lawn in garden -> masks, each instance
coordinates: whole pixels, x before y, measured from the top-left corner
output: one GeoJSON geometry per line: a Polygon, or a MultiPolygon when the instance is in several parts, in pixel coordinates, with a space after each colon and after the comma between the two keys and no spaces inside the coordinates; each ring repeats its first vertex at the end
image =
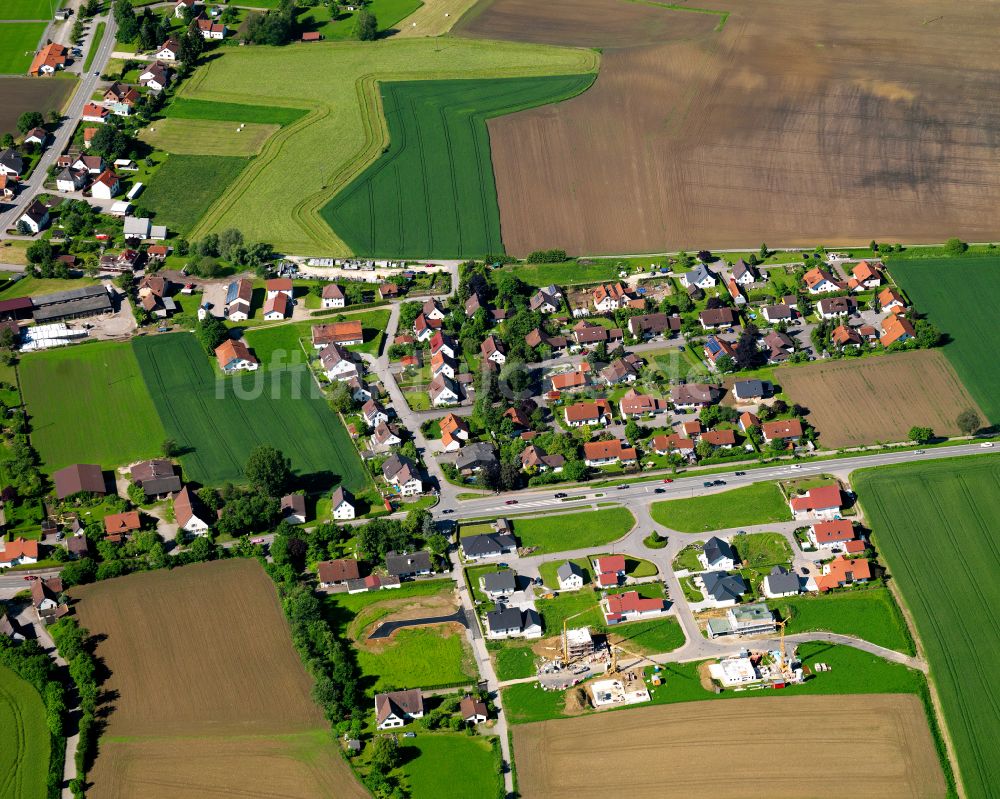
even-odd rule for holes
{"type": "Polygon", "coordinates": [[[51,472],[75,463],[95,463],[107,468],[125,465],[142,458],[157,455],[167,435],[156,409],[131,346],[121,342],[92,342],[80,345],[27,354],[22,359],[19,366],[20,384],[30,418],[32,443],[39,454],[45,471],[51,472]]]}
{"type": "Polygon", "coordinates": [[[30,66],[36,50],[47,27],[47,23],[41,22],[2,22],[0,26],[0,74],[11,74],[22,75],[26,73],[30,66]]]}
{"type": "Polygon", "coordinates": [[[635,523],[635,517],[625,508],[616,507],[591,511],[512,519],[514,533],[521,547],[534,549],[533,554],[539,554],[592,547],[602,546],[625,536],[635,523]]]}
{"type": "Polygon", "coordinates": [[[474,664],[462,632],[440,626],[401,629],[395,632],[389,642],[374,652],[360,646],[355,648],[364,688],[370,691],[391,690],[398,687],[414,687],[431,688],[466,682],[471,685],[476,681],[474,664]]]}
{"type": "Polygon", "coordinates": [[[420,732],[415,739],[400,739],[400,750],[404,764],[400,769],[412,797],[434,797],[438,799],[495,799],[502,791],[499,754],[489,738],[451,733],[432,733],[420,732]]]}
{"type": "Polygon", "coordinates": [[[781,617],[789,620],[784,632],[790,634],[820,630],[855,636],[872,643],[910,655],[915,654],[914,643],[901,612],[888,588],[879,586],[829,594],[780,598],[766,601],[769,607],[778,611],[781,617]]]}
{"type": "Polygon", "coordinates": [[[852,481],[873,534],[873,540],[912,617],[930,667],[954,747],[967,796],[988,796],[1000,782],[1000,761],[995,757],[996,741],[1000,740],[1000,689],[994,673],[996,655],[1000,650],[1000,629],[992,622],[1000,597],[1000,551],[996,544],[1000,529],[1000,457],[985,455],[862,470],[852,474],[852,481]]]}
{"type": "MultiPolygon", "coordinates": [[[[390,145],[380,103],[379,82],[466,78],[500,78],[595,73],[599,57],[594,51],[546,46],[450,39],[445,47],[436,39],[413,38],[365,42],[325,42],[297,44],[281,48],[224,48],[179,89],[182,97],[215,102],[316,109],[305,121],[281,130],[190,234],[193,239],[231,227],[240,228],[249,239],[269,242],[280,251],[347,255],[350,250],[319,215],[319,210],[390,145]]],[[[474,162],[463,168],[476,169],[474,162]]]]}
{"type": "MultiPolygon", "coordinates": [[[[209,155],[191,155],[177,154],[167,157],[141,196],[141,205],[155,214],[155,221],[181,234],[187,234],[215,202],[236,179],[249,162],[246,158],[209,155]]],[[[244,230],[252,226],[245,223],[234,227],[244,230]]],[[[254,241],[259,240],[250,234],[247,239],[254,241]]]]}
{"type": "Polygon", "coordinates": [[[791,513],[780,489],[774,483],[760,482],[747,486],[702,496],[652,503],[651,514],[657,523],[675,531],[692,533],[779,522],[791,520],[791,513]]]}
{"type": "Polygon", "coordinates": [[[389,128],[390,148],[335,197],[322,211],[323,217],[354,252],[377,257],[471,257],[503,252],[487,122],[487,118],[561,100],[581,93],[593,82],[592,74],[500,80],[461,80],[382,83],[382,102],[389,128]]]}
{"type": "Polygon", "coordinates": [[[144,377],[167,432],[185,451],[181,458],[188,479],[215,485],[228,481],[242,481],[242,468],[251,449],[260,444],[272,444],[291,458],[293,470],[300,476],[300,487],[323,492],[342,482],[349,489],[358,493],[368,488],[371,482],[341,422],[318,391],[305,367],[280,371],[265,371],[222,378],[192,334],[179,333],[132,341],[144,377]]]}
{"type": "MultiPolygon", "coordinates": [[[[246,342],[264,367],[269,368],[273,365],[283,366],[289,363],[305,363],[306,353],[315,354],[311,337],[311,329],[318,324],[332,323],[336,320],[331,317],[325,320],[271,325],[260,325],[248,329],[245,334],[246,342]]],[[[390,314],[389,310],[380,309],[343,317],[347,320],[361,320],[364,344],[348,346],[349,350],[375,355],[379,353],[390,314]]]]}
{"type": "Polygon", "coordinates": [[[0,798],[5,799],[26,799],[45,796],[50,747],[50,734],[45,721],[46,710],[40,696],[33,686],[5,667],[0,664],[0,798]]]}
{"type": "Polygon", "coordinates": [[[535,663],[538,659],[530,645],[519,645],[509,642],[493,645],[488,645],[488,649],[492,652],[498,679],[502,681],[533,676],[536,672],[535,663]]]}
{"type": "Polygon", "coordinates": [[[1000,299],[1000,258],[967,256],[956,258],[892,258],[889,269],[918,311],[926,315],[949,339],[942,350],[969,392],[988,417],[983,423],[1000,423],[1000,368],[984,368],[984,364],[993,362],[1000,337],[988,314],[970,313],[969,309],[984,301],[992,303],[1000,299]],[[941,290],[942,275],[948,275],[948,290],[941,290]]]}

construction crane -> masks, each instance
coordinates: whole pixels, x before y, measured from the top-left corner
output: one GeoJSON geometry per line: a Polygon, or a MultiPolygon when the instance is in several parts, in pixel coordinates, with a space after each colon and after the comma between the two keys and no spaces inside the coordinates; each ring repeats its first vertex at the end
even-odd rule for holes
{"type": "Polygon", "coordinates": [[[779,630],[779,658],[778,667],[783,676],[787,677],[791,677],[791,670],[790,665],[786,657],[785,638],[785,628],[788,622],[787,619],[775,623],[779,630]]]}
{"type": "Polygon", "coordinates": [[[640,661],[646,661],[655,666],[659,665],[649,657],[637,654],[627,649],[620,644],[609,644],[611,651],[611,663],[609,673],[617,673],[619,669],[618,656],[618,652],[620,651],[635,658],[640,661]]]}

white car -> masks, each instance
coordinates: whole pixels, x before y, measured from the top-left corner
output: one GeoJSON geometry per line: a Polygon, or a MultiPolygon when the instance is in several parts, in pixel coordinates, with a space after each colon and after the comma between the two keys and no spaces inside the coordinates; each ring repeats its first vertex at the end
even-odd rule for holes
{"type": "Polygon", "coordinates": [[[993,442],[982,442],[979,446],[982,448],[991,448],[994,446],[993,442]]]}

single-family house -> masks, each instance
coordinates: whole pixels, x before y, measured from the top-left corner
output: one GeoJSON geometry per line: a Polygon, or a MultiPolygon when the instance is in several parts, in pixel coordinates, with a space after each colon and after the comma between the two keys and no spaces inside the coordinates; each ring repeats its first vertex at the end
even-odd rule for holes
{"type": "Polygon", "coordinates": [[[248,319],[250,314],[253,290],[251,281],[246,279],[240,279],[230,283],[227,288],[226,303],[226,316],[232,321],[244,321],[248,319]]]}
{"type": "Polygon", "coordinates": [[[848,542],[856,539],[855,529],[852,521],[845,519],[831,519],[810,524],[807,535],[810,542],[816,549],[842,549],[848,542]]]}
{"type": "Polygon", "coordinates": [[[621,282],[613,284],[603,284],[595,288],[592,292],[592,299],[595,310],[599,313],[609,313],[620,308],[628,307],[632,296],[621,282]]]}
{"type": "Polygon", "coordinates": [[[220,369],[226,373],[233,373],[237,371],[256,371],[259,367],[259,363],[242,340],[227,339],[214,350],[220,369]]]}
{"type": "Polygon", "coordinates": [[[463,557],[467,560],[474,561],[489,558],[498,557],[516,550],[516,540],[513,535],[502,533],[486,533],[461,537],[459,542],[463,557]]]}
{"type": "Polygon", "coordinates": [[[481,353],[483,358],[499,365],[503,365],[506,361],[506,351],[503,342],[491,335],[486,337],[481,346],[481,353]]]}
{"type": "Polygon", "coordinates": [[[736,604],[740,601],[741,597],[748,589],[742,577],[738,574],[730,574],[724,571],[711,571],[701,574],[699,578],[704,588],[707,599],[717,606],[724,606],[736,604]]]}
{"type": "Polygon", "coordinates": [[[520,637],[529,638],[541,638],[542,629],[540,617],[534,609],[521,609],[514,607],[509,607],[488,612],[486,616],[487,637],[491,639],[500,639],[520,637]]]}
{"type": "Polygon", "coordinates": [[[19,179],[26,169],[26,162],[23,156],[17,151],[11,148],[0,151],[0,173],[15,180],[19,179]]]}
{"type": "Polygon", "coordinates": [[[696,555],[704,570],[719,571],[728,571],[735,568],[737,561],[736,553],[729,542],[714,535],[703,544],[702,552],[696,555]]]}
{"type": "Polygon", "coordinates": [[[680,331],[681,327],[681,318],[677,315],[670,315],[663,313],[653,313],[630,317],[628,321],[628,328],[633,337],[637,339],[649,339],[661,336],[669,336],[680,331]]]}
{"type": "Polygon", "coordinates": [[[774,364],[786,361],[795,352],[795,345],[792,339],[786,334],[776,330],[769,330],[762,340],[763,349],[767,351],[768,362],[774,364]]]}
{"type": "Polygon", "coordinates": [[[39,577],[31,582],[31,589],[32,606],[39,620],[45,624],[51,623],[67,613],[69,607],[60,601],[64,588],[61,576],[39,577]]]}
{"type": "Polygon", "coordinates": [[[433,570],[430,553],[424,550],[398,553],[394,551],[387,552],[385,558],[387,574],[403,579],[418,576],[425,576],[431,574],[433,570]]]}
{"type": "Polygon", "coordinates": [[[760,280],[759,276],[756,268],[740,258],[733,267],[732,272],[732,278],[739,286],[748,286],[760,280]]]}
{"type": "Polygon", "coordinates": [[[331,512],[333,519],[338,521],[354,519],[356,516],[356,501],[352,493],[342,486],[338,486],[333,492],[331,496],[331,512]]]}
{"type": "Polygon", "coordinates": [[[866,261],[860,261],[854,267],[852,271],[852,277],[848,283],[849,288],[855,291],[862,291],[877,288],[881,283],[881,274],[879,269],[866,261]]]}
{"type": "Polygon", "coordinates": [[[747,636],[773,633],[777,627],[773,613],[765,603],[754,603],[746,605],[731,607],[724,617],[717,617],[709,619],[707,630],[708,636],[713,639],[722,636],[736,635],[747,636]]]}
{"type": "Polygon", "coordinates": [[[143,491],[147,500],[162,498],[181,489],[181,481],[175,466],[171,461],[164,459],[152,459],[137,463],[131,467],[130,474],[131,481],[139,486],[143,491]]]}
{"type": "Polygon", "coordinates": [[[100,199],[111,199],[115,196],[120,193],[120,183],[117,175],[110,169],[106,169],[94,180],[90,187],[91,196],[100,199]]]}
{"type": "Polygon", "coordinates": [[[770,398],[773,394],[774,390],[773,384],[769,381],[764,381],[757,379],[750,379],[746,380],[739,380],[734,383],[733,392],[735,398],[742,401],[750,401],[770,398]]]}
{"type": "Polygon", "coordinates": [[[177,0],[174,9],[174,14],[175,18],[183,18],[186,13],[193,13],[198,5],[198,0],[177,0]]]}
{"type": "Polygon", "coordinates": [[[829,271],[819,267],[814,267],[806,272],[803,277],[803,281],[808,292],[813,295],[823,293],[839,291],[841,287],[837,283],[829,271]]]}
{"type": "Polygon", "coordinates": [[[432,380],[428,388],[428,392],[431,402],[434,407],[438,407],[456,404],[460,401],[461,396],[459,387],[453,380],[443,373],[439,373],[432,380]]]}
{"type": "Polygon", "coordinates": [[[496,452],[492,444],[485,442],[477,442],[468,445],[461,449],[456,457],[455,466],[461,474],[466,476],[498,464],[496,452]]]}
{"type": "Polygon", "coordinates": [[[863,583],[869,581],[872,577],[871,564],[867,558],[859,558],[849,559],[840,554],[831,561],[823,566],[822,573],[815,578],[817,589],[822,593],[858,582],[863,583]]]}
{"type": "Polygon", "coordinates": [[[0,567],[12,567],[22,565],[28,565],[37,563],[39,559],[39,542],[35,540],[28,540],[20,537],[8,542],[0,536],[0,567]]]}
{"type": "Polygon", "coordinates": [[[540,472],[551,470],[555,473],[561,473],[565,464],[565,457],[559,454],[546,454],[541,448],[534,444],[530,444],[521,452],[521,465],[523,470],[534,470],[540,472]]]}
{"type": "Polygon", "coordinates": [[[275,321],[282,320],[288,317],[291,311],[292,302],[287,294],[283,293],[278,293],[266,299],[262,310],[264,319],[270,321],[275,321]]]}
{"type": "Polygon", "coordinates": [[[823,298],[819,301],[816,306],[817,313],[820,318],[826,320],[849,316],[853,313],[856,306],[852,298],[840,296],[842,297],[823,298]]]}
{"type": "Polygon", "coordinates": [[[372,448],[376,451],[385,451],[402,443],[402,438],[398,435],[395,424],[391,426],[381,421],[373,431],[371,437],[372,448]]]}
{"type": "Polygon", "coordinates": [[[417,466],[407,458],[397,454],[393,454],[383,463],[382,470],[383,476],[386,481],[397,489],[402,496],[413,496],[423,492],[423,484],[417,466]]]}
{"type": "Polygon", "coordinates": [[[774,324],[781,322],[789,322],[795,318],[795,309],[791,306],[784,304],[764,305],[760,312],[767,323],[774,324]]]}
{"type": "Polygon", "coordinates": [[[456,358],[457,350],[455,342],[448,334],[441,331],[436,331],[430,339],[429,348],[432,356],[442,354],[452,359],[456,358]]]}
{"type": "Polygon", "coordinates": [[[733,301],[734,305],[738,308],[747,304],[747,300],[740,286],[734,278],[729,278],[726,282],[726,287],[729,294],[733,301]]]}
{"type": "Polygon", "coordinates": [[[306,500],[304,495],[296,493],[283,496],[280,500],[280,510],[283,520],[289,524],[295,525],[304,524],[306,521],[306,500]]]}
{"type": "Polygon", "coordinates": [[[564,407],[564,419],[567,426],[572,427],[580,427],[586,425],[600,425],[605,426],[611,423],[613,419],[611,407],[606,399],[600,398],[596,400],[579,402],[564,407]]]}
{"type": "Polygon", "coordinates": [[[800,591],[800,579],[794,572],[790,572],[780,565],[775,565],[763,581],[763,592],[766,597],[771,599],[797,595],[800,591]]]}
{"type": "Polygon", "coordinates": [[[703,329],[707,330],[730,327],[736,324],[737,320],[737,314],[732,308],[723,307],[707,309],[699,313],[699,320],[703,329]]]}
{"type": "Polygon", "coordinates": [[[49,134],[44,128],[36,127],[28,131],[24,136],[23,143],[26,144],[35,144],[43,148],[49,139],[49,134]]]}
{"type": "Polygon", "coordinates": [[[175,520],[179,527],[188,533],[199,535],[206,533],[209,529],[210,514],[202,506],[188,486],[184,486],[173,498],[172,503],[175,520]]]}
{"type": "Polygon", "coordinates": [[[710,445],[715,448],[730,449],[736,444],[735,432],[732,429],[709,430],[700,435],[700,440],[710,445]]]}
{"type": "Polygon", "coordinates": [[[510,569],[504,569],[499,571],[487,573],[480,577],[479,582],[481,591],[490,599],[494,601],[501,598],[508,597],[517,590],[517,582],[515,572],[510,569]]]}
{"type": "Polygon", "coordinates": [[[375,697],[375,705],[377,729],[382,730],[400,727],[424,716],[424,708],[421,689],[411,689],[411,690],[377,693],[375,697]]]}
{"type": "Polygon", "coordinates": [[[786,419],[766,422],[761,425],[761,430],[765,443],[770,443],[774,441],[778,441],[784,443],[797,443],[801,438],[803,434],[803,427],[800,419],[786,419]]]}
{"type": "Polygon", "coordinates": [[[884,347],[888,347],[896,343],[903,343],[914,338],[916,334],[913,324],[906,318],[896,315],[891,315],[882,320],[882,334],[880,338],[880,342],[884,347]]]}
{"type": "Polygon", "coordinates": [[[227,26],[223,23],[202,17],[197,19],[198,28],[204,40],[223,40],[228,32],[227,26]]]}
{"type": "Polygon", "coordinates": [[[601,602],[603,615],[607,624],[611,625],[649,618],[661,615],[666,611],[666,602],[661,598],[642,598],[636,590],[623,593],[607,595],[601,602]]]}
{"type": "Polygon", "coordinates": [[[289,299],[293,298],[294,289],[292,280],[288,278],[274,278],[265,281],[265,285],[266,299],[272,299],[281,294],[285,295],[289,299]]]}
{"type": "Polygon", "coordinates": [[[879,293],[877,299],[882,313],[890,313],[894,308],[905,309],[906,305],[902,297],[897,290],[892,287],[887,287],[879,293]]]}
{"type": "Polygon", "coordinates": [[[347,381],[359,375],[358,367],[351,357],[350,352],[336,344],[328,344],[319,354],[320,362],[326,377],[331,381],[347,381]]]}
{"type": "Polygon", "coordinates": [[[422,314],[429,320],[437,322],[443,321],[446,315],[438,300],[433,298],[425,301],[422,307],[422,314]]]}
{"type": "Polygon", "coordinates": [[[620,411],[623,418],[627,419],[631,418],[636,419],[661,413],[668,409],[668,404],[665,400],[648,395],[641,394],[633,388],[626,392],[620,402],[620,411]]]}
{"type": "Polygon", "coordinates": [[[345,584],[350,580],[360,579],[360,570],[358,560],[348,558],[321,562],[317,564],[317,575],[320,588],[328,588],[345,584]]]}
{"type": "Polygon", "coordinates": [[[679,279],[681,284],[684,288],[696,287],[703,290],[713,287],[717,284],[717,279],[715,275],[707,266],[702,263],[698,263],[689,271],[681,274],[679,279]]]}
{"type": "Polygon", "coordinates": [[[636,449],[623,443],[621,440],[616,439],[609,441],[596,441],[588,442],[583,445],[585,464],[590,467],[597,467],[614,464],[629,465],[634,465],[638,458],[636,449]]]}
{"type": "Polygon", "coordinates": [[[596,583],[601,588],[608,588],[617,586],[624,582],[626,575],[626,563],[624,555],[611,555],[594,558],[592,564],[596,583]]]}
{"type": "Polygon", "coordinates": [[[32,234],[36,234],[47,227],[50,221],[50,217],[48,208],[36,199],[31,202],[18,219],[18,224],[23,223],[32,234]]]}
{"type": "Polygon", "coordinates": [[[638,379],[641,367],[641,362],[637,356],[630,354],[622,358],[615,358],[608,366],[601,370],[600,375],[603,382],[610,386],[626,383],[633,383],[638,379]]]}
{"type": "Polygon", "coordinates": [[[607,328],[583,320],[579,322],[574,326],[573,331],[574,338],[577,344],[583,346],[608,341],[609,335],[607,328]]]}
{"type": "MultiPolygon", "coordinates": [[[[558,290],[554,293],[550,293],[547,289],[543,288],[538,290],[529,300],[529,307],[531,311],[535,311],[547,314],[555,313],[561,306],[562,297],[558,290]]],[[[556,288],[553,286],[548,288],[556,288]]]]}
{"type": "Polygon", "coordinates": [[[670,435],[659,434],[661,435],[654,436],[650,443],[655,453],[661,456],[676,453],[688,458],[693,456],[695,452],[695,442],[676,434],[670,435]]]}
{"type": "Polygon", "coordinates": [[[582,369],[579,367],[584,365],[589,366],[586,362],[571,371],[552,375],[550,379],[552,390],[561,392],[564,391],[573,391],[587,386],[589,381],[589,369],[582,369]]]}
{"type": "Polygon", "coordinates": [[[862,346],[863,342],[862,338],[856,329],[846,326],[848,325],[841,324],[832,331],[831,336],[831,341],[841,349],[849,346],[858,347],[862,346]]]}
{"type": "Polygon", "coordinates": [[[577,564],[571,561],[566,561],[559,566],[556,572],[559,590],[565,591],[570,590],[576,590],[582,588],[584,584],[584,576],[583,572],[577,564]]]}
{"type": "Polygon", "coordinates": [[[455,379],[456,371],[458,366],[457,362],[443,351],[439,351],[431,356],[430,364],[432,377],[442,374],[451,379],[455,379]]]}
{"type": "Polygon", "coordinates": [[[745,433],[752,427],[761,427],[761,420],[754,414],[749,411],[745,411],[739,416],[738,425],[741,431],[745,433]]]}
{"type": "Polygon", "coordinates": [[[793,496],[789,501],[790,508],[794,519],[799,520],[814,518],[825,519],[831,519],[840,518],[840,512],[842,505],[842,497],[839,485],[835,483],[812,488],[801,495],[793,496]]]}
{"type": "Polygon", "coordinates": [[[136,511],[128,511],[126,512],[111,514],[107,515],[104,520],[105,534],[110,540],[121,541],[127,536],[137,531],[141,528],[140,514],[136,511]]]}
{"type": "Polygon", "coordinates": [[[158,62],[153,62],[145,67],[140,73],[138,77],[138,83],[153,92],[160,92],[169,86],[171,73],[169,67],[165,64],[158,62]]]}
{"type": "Polygon", "coordinates": [[[174,61],[178,60],[180,51],[180,45],[175,39],[170,37],[162,44],[154,55],[155,59],[161,61],[174,61]]]}
{"type": "Polygon", "coordinates": [[[459,711],[464,723],[474,725],[486,722],[488,718],[488,711],[487,704],[482,700],[471,696],[467,694],[460,702],[459,707],[459,711]]]}
{"type": "Polygon", "coordinates": [[[93,102],[89,102],[85,104],[81,114],[81,119],[85,122],[104,123],[109,115],[109,110],[103,106],[93,102]]]}
{"type": "Polygon", "coordinates": [[[328,283],[323,287],[321,295],[321,305],[323,309],[334,308],[341,308],[345,307],[346,299],[344,292],[336,283],[328,283]]]}
{"type": "Polygon", "coordinates": [[[671,400],[675,408],[683,410],[704,408],[716,403],[721,399],[721,392],[718,387],[706,384],[694,383],[688,383],[671,388],[671,400]]]}
{"type": "Polygon", "coordinates": [[[735,361],[736,355],[735,347],[728,341],[717,336],[713,335],[708,337],[703,348],[704,354],[712,367],[716,367],[718,360],[724,356],[727,356],[735,361]]]}
{"type": "Polygon", "coordinates": [[[370,428],[374,428],[381,422],[389,422],[389,415],[379,402],[374,400],[370,400],[362,406],[362,416],[365,422],[370,428]]]}

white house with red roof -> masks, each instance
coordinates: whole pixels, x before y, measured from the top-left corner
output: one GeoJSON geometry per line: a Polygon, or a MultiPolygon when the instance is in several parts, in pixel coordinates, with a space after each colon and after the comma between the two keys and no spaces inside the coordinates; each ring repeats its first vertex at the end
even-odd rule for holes
{"type": "Polygon", "coordinates": [[[602,608],[606,623],[611,625],[659,616],[666,612],[666,606],[663,598],[642,598],[637,591],[631,591],[620,594],[607,595],[601,602],[602,608]]]}
{"type": "Polygon", "coordinates": [[[626,565],[624,555],[611,555],[592,559],[592,563],[598,586],[602,588],[615,587],[624,582],[626,565]]]}
{"type": "Polygon", "coordinates": [[[811,524],[808,533],[808,539],[816,549],[843,549],[848,542],[856,540],[856,536],[853,524],[850,520],[842,519],[833,519],[811,524]]]}
{"type": "Polygon", "coordinates": [[[831,484],[813,488],[801,495],[794,496],[788,501],[794,519],[801,520],[814,518],[823,519],[832,519],[839,518],[842,505],[842,497],[839,485],[831,484]]]}

